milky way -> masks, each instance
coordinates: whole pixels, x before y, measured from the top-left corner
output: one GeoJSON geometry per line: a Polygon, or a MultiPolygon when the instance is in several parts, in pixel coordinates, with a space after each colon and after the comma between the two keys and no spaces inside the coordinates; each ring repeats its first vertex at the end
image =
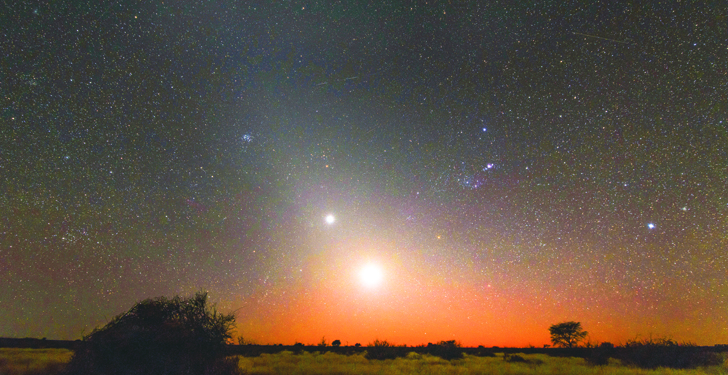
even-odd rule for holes
{"type": "Polygon", "coordinates": [[[455,339],[466,345],[540,345],[548,343],[548,326],[566,320],[580,321],[594,343],[652,335],[708,345],[728,342],[728,21],[725,7],[689,2],[653,5],[602,5],[587,1],[517,5],[513,2],[436,3],[424,6],[343,2],[257,2],[89,3],[13,4],[2,12],[0,169],[2,224],[0,235],[0,336],[76,339],[145,298],[207,291],[220,310],[236,312],[239,334],[258,343],[317,343],[323,337],[365,344],[377,338],[408,345],[455,339]],[[362,284],[362,272],[377,273],[362,284]]]}

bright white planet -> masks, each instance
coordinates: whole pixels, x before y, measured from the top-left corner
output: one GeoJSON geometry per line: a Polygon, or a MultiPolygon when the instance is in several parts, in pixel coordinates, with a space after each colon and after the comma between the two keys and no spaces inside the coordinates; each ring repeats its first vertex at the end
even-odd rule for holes
{"type": "Polygon", "coordinates": [[[368,264],[361,269],[359,273],[359,277],[362,284],[367,287],[375,287],[382,283],[384,277],[383,270],[379,266],[372,264],[368,264]]]}
{"type": "Polygon", "coordinates": [[[330,225],[334,223],[335,221],[335,216],[333,214],[329,214],[325,216],[325,222],[330,225]]]}

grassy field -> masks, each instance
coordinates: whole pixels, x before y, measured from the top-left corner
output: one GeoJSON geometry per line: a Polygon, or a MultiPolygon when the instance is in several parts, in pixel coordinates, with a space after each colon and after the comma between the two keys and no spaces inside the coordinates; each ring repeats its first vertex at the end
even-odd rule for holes
{"type": "MultiPolygon", "coordinates": [[[[655,374],[695,375],[702,374],[728,375],[728,361],[722,365],[686,370],[664,369],[648,370],[624,366],[615,360],[610,360],[610,364],[605,366],[593,366],[586,363],[582,358],[566,357],[550,357],[544,354],[520,354],[509,361],[504,360],[503,354],[498,354],[494,357],[481,357],[465,355],[464,359],[448,361],[430,355],[411,353],[405,358],[399,358],[392,360],[367,360],[363,353],[349,356],[335,353],[303,352],[299,354],[287,351],[275,354],[263,354],[257,357],[238,357],[239,365],[244,374],[322,374],[340,375],[351,374],[464,374],[598,374],[602,375],[655,374]]],[[[73,352],[65,349],[0,349],[0,375],[60,374],[73,352]]]]}
{"type": "Polygon", "coordinates": [[[502,354],[491,357],[466,356],[461,360],[447,361],[437,357],[412,353],[405,358],[399,358],[392,360],[367,360],[362,354],[348,356],[332,353],[309,353],[295,354],[291,352],[282,352],[275,354],[266,354],[256,357],[239,357],[239,365],[245,374],[334,374],[338,375],[351,374],[497,374],[626,374],[728,374],[728,365],[717,366],[687,370],[661,369],[647,370],[623,366],[616,360],[605,366],[590,366],[582,358],[566,357],[552,357],[542,354],[519,355],[523,362],[506,362],[502,354]]]}
{"type": "Polygon", "coordinates": [[[0,375],[24,375],[59,374],[73,355],[72,351],[65,349],[31,349],[9,348],[0,348],[0,375]]]}
{"type": "Polygon", "coordinates": [[[590,366],[581,358],[566,358],[550,357],[544,354],[523,354],[519,355],[523,362],[506,362],[501,354],[491,357],[479,357],[466,355],[464,359],[448,361],[425,354],[410,353],[407,357],[390,360],[368,360],[361,354],[348,356],[332,353],[310,353],[294,354],[290,352],[283,352],[276,354],[265,354],[253,358],[239,357],[240,367],[245,374],[361,374],[503,374],[663,374],[728,374],[728,365],[688,370],[676,370],[668,369],[646,370],[627,367],[614,360],[608,366],[590,366]]]}

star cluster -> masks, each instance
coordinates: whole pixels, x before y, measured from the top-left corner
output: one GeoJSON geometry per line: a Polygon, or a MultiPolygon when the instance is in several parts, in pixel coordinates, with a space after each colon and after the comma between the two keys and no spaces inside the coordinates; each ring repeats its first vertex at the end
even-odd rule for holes
{"type": "Polygon", "coordinates": [[[317,342],[323,336],[364,344],[378,338],[411,345],[454,338],[468,345],[540,345],[548,342],[548,325],[566,320],[579,320],[595,341],[623,342],[638,335],[656,334],[708,345],[728,342],[728,68],[728,23],[724,8],[712,3],[602,4],[585,1],[546,3],[455,2],[418,5],[389,2],[259,2],[99,3],[91,2],[17,3],[3,11],[0,65],[0,170],[2,223],[0,243],[0,336],[75,339],[144,298],[206,290],[223,311],[236,311],[240,334],[259,343],[317,342]],[[361,268],[377,263],[376,287],[361,287],[361,268]]]}

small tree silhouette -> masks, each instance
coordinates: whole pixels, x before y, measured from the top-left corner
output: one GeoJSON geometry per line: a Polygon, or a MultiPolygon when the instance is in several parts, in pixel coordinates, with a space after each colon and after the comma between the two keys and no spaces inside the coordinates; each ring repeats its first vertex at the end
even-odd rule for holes
{"type": "Polygon", "coordinates": [[[319,347],[326,347],[328,345],[326,340],[324,335],[321,340],[318,344],[319,347]]]}
{"type": "Polygon", "coordinates": [[[236,361],[225,361],[226,342],[232,339],[231,332],[235,319],[234,315],[219,314],[207,304],[207,293],[197,293],[195,297],[167,299],[163,297],[141,301],[134,305],[129,311],[114,318],[103,328],[95,330],[83,338],[83,344],[75,352],[67,368],[69,374],[106,374],[110,375],[145,374],[225,374],[240,373],[236,361]]]}
{"type": "Polygon", "coordinates": [[[245,339],[242,335],[237,338],[237,344],[240,345],[255,345],[255,343],[253,340],[245,339]]]}
{"type": "Polygon", "coordinates": [[[552,325],[549,329],[551,336],[551,340],[554,346],[558,346],[570,348],[576,347],[580,341],[582,341],[589,333],[583,330],[580,322],[570,321],[552,325]]]}
{"type": "Polygon", "coordinates": [[[341,345],[341,341],[337,339],[338,340],[334,340],[331,344],[332,346],[337,347],[341,345]]]}

